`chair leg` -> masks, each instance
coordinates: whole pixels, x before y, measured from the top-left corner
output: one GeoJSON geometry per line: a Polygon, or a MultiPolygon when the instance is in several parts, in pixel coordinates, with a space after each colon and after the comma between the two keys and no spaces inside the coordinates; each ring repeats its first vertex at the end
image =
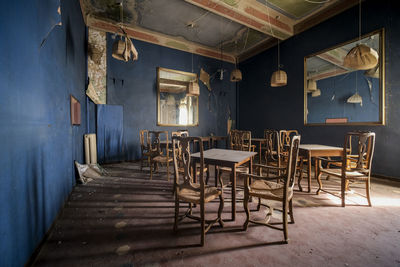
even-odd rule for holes
{"type": "Polygon", "coordinates": [[[247,231],[248,226],[250,219],[250,212],[248,207],[249,197],[249,193],[248,193],[246,188],[245,187],[245,192],[244,197],[243,204],[246,215],[246,220],[243,226],[243,230],[246,231],[247,231]]]}
{"type": "Polygon", "coordinates": [[[224,227],[224,223],[222,219],[222,213],[224,205],[224,202],[223,193],[222,191],[220,196],[219,197],[220,201],[219,210],[218,208],[218,213],[219,223],[221,227],[224,227]]]}
{"type": "Polygon", "coordinates": [[[260,211],[261,205],[261,198],[258,198],[257,212],[258,211],[260,211]]]}
{"type": "Polygon", "coordinates": [[[178,224],[179,208],[179,200],[177,194],[175,197],[175,216],[174,227],[174,231],[175,233],[178,229],[178,224]]]}
{"type": "Polygon", "coordinates": [[[140,169],[141,173],[143,169],[143,160],[144,160],[142,156],[141,161],[140,169]]]}
{"type": "Polygon", "coordinates": [[[152,180],[153,174],[153,169],[151,165],[153,164],[150,164],[150,180],[152,180]]]}
{"type": "Polygon", "coordinates": [[[345,195],[346,183],[346,179],[342,178],[341,183],[341,195],[342,207],[345,207],[345,195]]]}
{"type": "Polygon", "coordinates": [[[368,205],[371,206],[372,206],[370,196],[370,180],[368,180],[370,179],[366,180],[366,196],[368,201],[368,205]]]}
{"type": "Polygon", "coordinates": [[[319,191],[320,192],[322,188],[322,184],[321,179],[322,173],[320,172],[319,174],[318,172],[317,179],[319,187],[317,191],[316,190],[316,195],[319,195],[319,191]]]}
{"type": "Polygon", "coordinates": [[[167,180],[170,181],[169,172],[169,162],[168,160],[166,164],[167,166],[167,180]]]}
{"type": "Polygon", "coordinates": [[[282,214],[283,224],[284,240],[287,244],[289,240],[288,237],[288,206],[288,202],[286,201],[284,201],[283,205],[282,214]]]}
{"type": "Polygon", "coordinates": [[[205,242],[205,210],[204,203],[200,203],[200,209],[201,225],[201,246],[204,246],[205,242]]]}
{"type": "Polygon", "coordinates": [[[207,165],[206,168],[207,168],[206,175],[206,183],[207,185],[210,177],[210,174],[209,165],[207,165]]]}
{"type": "Polygon", "coordinates": [[[294,221],[293,206],[292,203],[293,205],[292,201],[293,199],[294,198],[290,199],[289,203],[289,207],[290,219],[291,219],[290,223],[292,224],[296,223],[294,221]]]}
{"type": "Polygon", "coordinates": [[[192,215],[193,204],[191,203],[189,203],[189,215],[192,215]]]}

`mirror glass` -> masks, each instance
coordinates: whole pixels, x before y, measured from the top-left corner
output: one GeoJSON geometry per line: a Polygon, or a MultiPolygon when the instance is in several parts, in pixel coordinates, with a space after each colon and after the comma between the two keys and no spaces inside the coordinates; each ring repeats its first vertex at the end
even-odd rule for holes
{"type": "Polygon", "coordinates": [[[198,117],[199,112],[198,111],[198,95],[188,94],[189,87],[191,82],[198,83],[198,79],[197,74],[163,68],[157,68],[157,84],[158,106],[158,114],[157,125],[164,126],[197,126],[199,123],[198,117]]]}
{"type": "Polygon", "coordinates": [[[383,29],[363,36],[354,40],[348,42],[325,50],[309,56],[305,57],[304,72],[304,120],[306,125],[335,124],[341,124],[345,125],[352,124],[366,125],[371,124],[381,125],[385,124],[384,103],[384,34],[383,29]],[[358,70],[343,66],[343,61],[348,52],[359,43],[363,44],[371,48],[377,52],[378,62],[376,66],[370,69],[358,70]]]}

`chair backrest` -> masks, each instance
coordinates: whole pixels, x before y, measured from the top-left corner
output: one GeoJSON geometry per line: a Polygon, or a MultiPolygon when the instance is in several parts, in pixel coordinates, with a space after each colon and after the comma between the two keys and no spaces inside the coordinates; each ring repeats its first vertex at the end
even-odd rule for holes
{"type": "Polygon", "coordinates": [[[150,149],[149,130],[140,130],[140,141],[141,149],[142,153],[146,151],[149,151],[150,149]]]}
{"type": "Polygon", "coordinates": [[[177,186],[183,183],[185,185],[189,185],[193,183],[193,179],[191,171],[191,164],[192,166],[191,157],[191,146],[193,146],[194,142],[199,142],[200,146],[200,163],[200,174],[198,180],[200,184],[200,188],[204,199],[204,165],[203,148],[203,144],[201,138],[197,137],[184,137],[174,136],[172,140],[173,154],[174,167],[175,173],[175,178],[174,182],[175,184],[175,188],[179,188],[177,186]],[[183,167],[183,172],[179,171],[183,167]],[[181,183],[180,178],[183,178],[181,183]]]}
{"type": "Polygon", "coordinates": [[[375,132],[355,131],[353,132],[349,132],[346,134],[343,148],[343,152],[344,156],[343,158],[342,167],[347,171],[358,171],[370,175],[373,155],[374,151],[375,143],[375,132]]]}
{"type": "Polygon", "coordinates": [[[162,139],[164,143],[165,141],[165,155],[168,159],[169,155],[169,146],[168,131],[149,131],[148,134],[149,134],[150,148],[153,151],[157,151],[157,153],[161,155],[163,154],[163,150],[161,148],[161,141],[162,139]]]}
{"type": "Polygon", "coordinates": [[[280,149],[283,153],[287,154],[288,147],[291,145],[291,140],[293,136],[298,135],[299,135],[297,130],[281,130],[279,131],[280,141],[280,149]]]}
{"type": "Polygon", "coordinates": [[[177,130],[179,131],[175,131],[171,132],[171,135],[172,137],[176,136],[183,137],[187,137],[189,136],[189,132],[186,130],[177,130]]]}
{"type": "Polygon", "coordinates": [[[230,130],[230,139],[229,137],[230,146],[229,144],[230,149],[234,150],[247,151],[251,151],[251,131],[234,130],[230,130]]]}
{"type": "Polygon", "coordinates": [[[264,130],[264,139],[266,139],[266,148],[265,157],[266,163],[268,166],[268,162],[279,162],[280,160],[280,139],[278,131],[274,130],[264,130]]]}
{"type": "Polygon", "coordinates": [[[289,188],[293,189],[295,181],[299,151],[300,139],[301,139],[300,135],[296,135],[291,138],[291,140],[288,157],[288,163],[286,167],[286,171],[287,179],[285,179],[285,186],[286,190],[285,194],[287,194],[289,188]]]}

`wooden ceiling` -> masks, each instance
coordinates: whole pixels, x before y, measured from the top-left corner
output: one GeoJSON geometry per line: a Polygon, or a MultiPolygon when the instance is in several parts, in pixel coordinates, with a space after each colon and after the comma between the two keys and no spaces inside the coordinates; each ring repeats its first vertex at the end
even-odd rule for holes
{"type": "Polygon", "coordinates": [[[132,38],[184,51],[230,62],[241,61],[257,54],[277,44],[277,39],[284,40],[309,28],[357,4],[358,0],[200,0],[80,0],[83,17],[88,27],[112,33],[120,33],[120,27],[124,28],[128,35],[132,38]]]}

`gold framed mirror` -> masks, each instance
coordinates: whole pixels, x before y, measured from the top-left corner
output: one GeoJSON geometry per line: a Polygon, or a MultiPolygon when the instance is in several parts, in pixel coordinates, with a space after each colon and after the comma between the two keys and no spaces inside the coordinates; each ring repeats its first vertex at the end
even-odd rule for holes
{"type": "MultiPolygon", "coordinates": [[[[385,76],[384,29],[381,29],[352,40],[310,55],[304,58],[304,125],[385,125],[385,76]],[[343,64],[346,55],[359,44],[362,44],[372,49],[371,51],[376,59],[377,64],[373,68],[367,69],[354,69],[354,67],[345,67],[348,63],[343,64]]],[[[366,68],[370,68],[362,59],[360,64],[364,64],[366,68]]],[[[359,60],[363,55],[358,54],[359,58],[353,60],[359,60]]]]}
{"type": "Polygon", "coordinates": [[[157,125],[162,126],[199,126],[199,95],[198,78],[197,74],[159,67],[157,69],[157,125]]]}

